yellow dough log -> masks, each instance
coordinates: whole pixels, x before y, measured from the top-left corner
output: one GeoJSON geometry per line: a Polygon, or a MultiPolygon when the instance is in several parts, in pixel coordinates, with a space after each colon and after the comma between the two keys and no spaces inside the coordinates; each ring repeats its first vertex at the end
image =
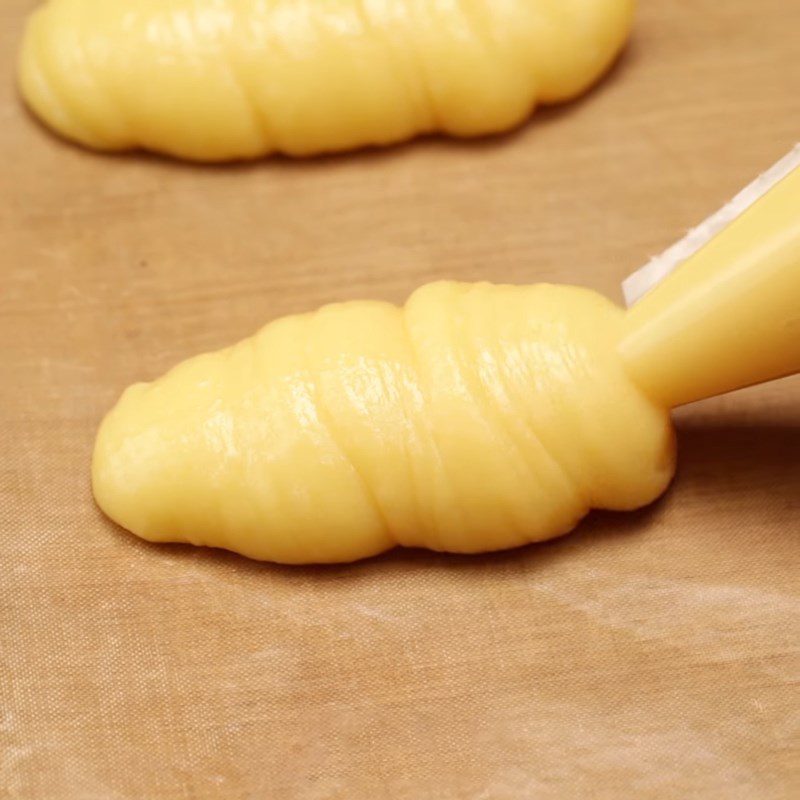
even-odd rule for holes
{"type": "Polygon", "coordinates": [[[131,386],[103,423],[96,444],[93,468],[94,493],[101,508],[121,525],[144,538],[224,547],[254,558],[290,563],[347,561],[375,554],[399,544],[466,553],[506,548],[566,533],[592,508],[631,509],[647,504],[665,489],[673,473],[673,435],[667,411],[651,401],[630,381],[616,352],[625,313],[605,298],[586,289],[545,285],[523,287],[441,282],[421,287],[402,309],[387,303],[366,301],[327,306],[314,313],[280,319],[233,347],[187,360],[156,382],[131,386]]]}
{"type": "Polygon", "coordinates": [[[507,130],[523,121],[538,103],[558,103],[580,94],[602,75],[624,44],[631,26],[635,0],[50,0],[30,18],[20,58],[20,82],[23,95],[34,112],[60,135],[100,150],[123,150],[137,147],[203,161],[251,158],[273,152],[302,155],[398,142],[422,133],[438,131],[458,136],[475,136],[507,130]]]}

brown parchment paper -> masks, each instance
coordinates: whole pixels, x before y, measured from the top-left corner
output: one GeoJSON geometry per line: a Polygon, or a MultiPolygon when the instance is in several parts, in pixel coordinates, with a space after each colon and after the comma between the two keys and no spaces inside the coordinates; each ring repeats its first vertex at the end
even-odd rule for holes
{"type": "Polygon", "coordinates": [[[794,0],[644,0],[635,43],[613,75],[585,101],[541,115],[517,134],[474,146],[430,141],[378,153],[301,163],[276,160],[235,168],[198,168],[146,157],[101,157],[51,139],[20,109],[10,79],[21,26],[34,0],[3,0],[0,13],[0,797],[18,800],[192,800],[462,800],[684,798],[783,800],[800,796],[800,382],[789,380],[689,408],[679,414],[680,473],[666,499],[642,513],[592,516],[572,537],[506,554],[468,559],[405,551],[338,569],[280,568],[212,552],[146,545],[112,526],[93,506],[88,484],[91,443],[99,418],[129,381],[154,377],[183,357],[235,341],[274,316],[349,297],[403,298],[417,283],[438,278],[581,282],[618,298],[621,278],[719,206],[800,137],[800,4],[794,0]]]}

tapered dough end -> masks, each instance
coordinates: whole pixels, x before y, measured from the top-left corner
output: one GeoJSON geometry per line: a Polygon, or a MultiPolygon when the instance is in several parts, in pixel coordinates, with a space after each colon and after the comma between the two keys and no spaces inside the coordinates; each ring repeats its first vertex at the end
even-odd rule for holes
{"type": "Polygon", "coordinates": [[[30,19],[26,27],[18,63],[18,85],[21,96],[33,114],[52,130],[64,138],[94,149],[105,149],[104,144],[85,126],[76,118],[62,102],[58,92],[54,89],[45,71],[40,44],[41,39],[39,32],[42,9],[38,9],[30,19]]]}
{"type": "MultiPolygon", "coordinates": [[[[311,463],[290,482],[279,487],[290,506],[293,500],[302,506],[303,514],[288,512],[281,524],[272,524],[259,504],[259,495],[269,491],[270,475],[261,476],[264,485],[253,487],[240,467],[246,457],[228,437],[229,432],[225,418],[217,418],[207,376],[217,371],[225,358],[224,351],[187,360],[155,383],[139,383],[128,387],[100,425],[92,458],[92,489],[97,505],[106,516],[141,539],[156,543],[182,543],[229,550],[255,560],[287,564],[345,563],[376,555],[394,547],[396,543],[387,535],[383,522],[368,502],[338,502],[339,494],[347,494],[349,474],[333,474],[331,481],[322,480],[323,494],[329,488],[327,507],[322,514],[314,503],[302,500],[307,493],[303,486],[329,465],[311,463]]],[[[280,484],[280,474],[272,478],[280,484]]]]}
{"type": "Polygon", "coordinates": [[[29,17],[24,34],[17,66],[17,82],[21,96],[32,113],[53,131],[65,139],[99,151],[122,151],[130,149],[136,145],[126,123],[98,87],[90,69],[83,59],[82,48],[74,46],[79,30],[76,24],[62,25],[55,12],[68,16],[68,6],[43,5],[29,17]]]}
{"type": "Polygon", "coordinates": [[[543,50],[539,68],[542,79],[542,91],[538,101],[544,106],[565,103],[576,99],[588,91],[603,78],[616,63],[629,40],[633,27],[638,0],[571,0],[562,5],[562,13],[570,15],[574,23],[563,28],[570,37],[569,41],[552,39],[553,51],[543,50]],[[565,50],[570,53],[568,58],[562,57],[565,50]]]}

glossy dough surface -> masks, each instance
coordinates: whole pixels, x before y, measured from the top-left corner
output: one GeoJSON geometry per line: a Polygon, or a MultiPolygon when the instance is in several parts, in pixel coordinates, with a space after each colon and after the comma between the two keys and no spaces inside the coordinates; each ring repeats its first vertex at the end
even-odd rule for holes
{"type": "Polygon", "coordinates": [[[525,120],[537,103],[553,103],[575,97],[597,80],[617,55],[630,30],[635,0],[49,0],[30,19],[21,54],[20,81],[23,95],[36,114],[61,135],[96,149],[119,150],[140,147],[189,159],[213,161],[257,157],[274,151],[302,155],[397,142],[425,132],[439,131],[458,136],[473,136],[506,130],[525,120]]]}
{"type": "Polygon", "coordinates": [[[381,302],[353,302],[325,307],[314,313],[279,319],[233,347],[185,361],[156,382],[131,386],[104,421],[97,439],[93,467],[94,493],[101,508],[118,523],[147,540],[188,542],[231,549],[253,558],[292,563],[349,561],[377,553],[399,544],[465,553],[506,548],[567,533],[591,508],[632,509],[649,503],[664,490],[674,471],[673,437],[668,413],[652,404],[627,378],[616,354],[622,311],[600,295],[585,289],[546,285],[522,287],[442,282],[421,287],[402,308],[381,302]]]}

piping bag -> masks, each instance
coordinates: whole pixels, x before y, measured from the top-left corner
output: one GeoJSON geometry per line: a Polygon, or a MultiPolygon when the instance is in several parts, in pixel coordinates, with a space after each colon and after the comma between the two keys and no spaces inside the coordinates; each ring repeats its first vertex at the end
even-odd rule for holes
{"type": "Polygon", "coordinates": [[[669,408],[800,371],[800,151],[799,147],[703,225],[624,283],[629,309],[624,313],[598,294],[574,287],[435,283],[415,291],[404,308],[366,301],[341,304],[274,322],[234,347],[190,359],[156,382],[132,386],[102,424],[95,450],[92,479],[97,503],[112,518],[142,538],[226,547],[254,558],[291,563],[348,561],[382,552],[398,544],[456,552],[498,550],[567,533],[592,508],[627,510],[647,505],[666,489],[675,467],[669,408]]]}
{"type": "Polygon", "coordinates": [[[728,205],[625,281],[622,288],[628,305],[619,352],[632,379],[653,399],[670,408],[800,372],[800,145],[736,196],[728,205]]]}

